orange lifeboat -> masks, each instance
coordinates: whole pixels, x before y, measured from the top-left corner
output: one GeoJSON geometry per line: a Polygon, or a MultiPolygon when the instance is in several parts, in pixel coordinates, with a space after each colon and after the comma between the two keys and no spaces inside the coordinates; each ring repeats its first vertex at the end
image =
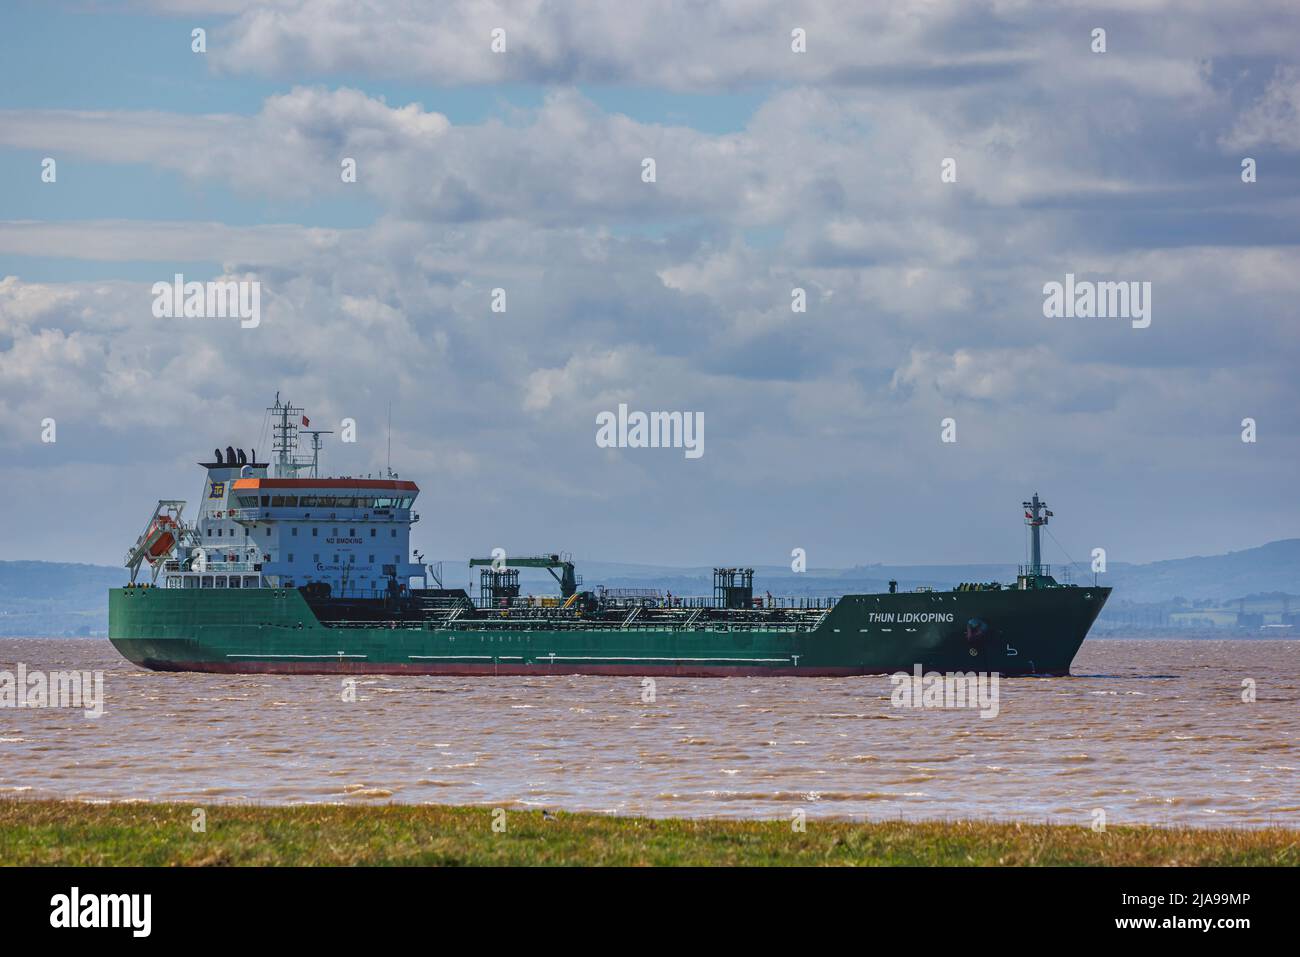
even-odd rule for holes
{"type": "Polygon", "coordinates": [[[173,518],[165,514],[157,516],[150,526],[146,533],[145,540],[147,555],[151,563],[170,554],[176,542],[175,532],[177,528],[177,524],[173,518]]]}

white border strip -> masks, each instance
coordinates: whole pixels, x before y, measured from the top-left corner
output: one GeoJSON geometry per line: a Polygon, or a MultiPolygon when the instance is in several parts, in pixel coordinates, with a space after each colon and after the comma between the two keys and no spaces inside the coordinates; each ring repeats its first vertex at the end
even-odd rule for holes
{"type": "MultiPolygon", "coordinates": [[[[778,663],[791,662],[791,658],[729,658],[707,657],[692,658],[686,657],[635,657],[603,656],[587,657],[554,655],[554,661],[620,661],[639,662],[643,661],[652,662],[715,662],[738,663],[778,663]]],[[[552,656],[547,655],[535,658],[533,663],[542,664],[549,663],[552,656]]]]}
{"type": "Polygon", "coordinates": [[[332,654],[310,655],[280,654],[226,654],[227,658],[250,658],[261,659],[265,658],[314,659],[334,660],[352,658],[367,658],[367,655],[359,654],[332,654]]]}

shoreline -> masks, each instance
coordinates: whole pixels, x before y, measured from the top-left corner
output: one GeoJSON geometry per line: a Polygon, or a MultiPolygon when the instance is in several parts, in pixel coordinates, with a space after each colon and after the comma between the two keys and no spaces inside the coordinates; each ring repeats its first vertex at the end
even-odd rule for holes
{"type": "MultiPolygon", "coordinates": [[[[387,808],[444,808],[487,813],[500,806],[508,813],[537,813],[623,820],[674,821],[707,824],[785,823],[787,819],[740,813],[656,813],[652,811],[618,813],[583,807],[571,808],[556,803],[546,804],[526,803],[514,799],[497,802],[441,802],[403,800],[387,789],[365,789],[338,797],[306,800],[262,801],[241,796],[210,795],[201,800],[188,800],[170,796],[122,797],[68,796],[45,791],[28,795],[29,788],[0,788],[0,808],[7,803],[40,804],[73,804],[94,807],[170,806],[190,808],[255,808],[270,811],[287,811],[304,808],[376,809],[387,808]]],[[[853,815],[825,812],[806,815],[808,824],[936,826],[973,824],[1015,828],[1037,827],[1067,829],[1086,827],[1081,818],[1060,816],[1045,818],[936,816],[922,818],[901,816],[860,820],[853,815]]],[[[1128,829],[1188,832],[1220,832],[1281,831],[1294,833],[1300,842],[1300,815],[1296,816],[1294,825],[1271,820],[1205,824],[1174,821],[1135,821],[1122,825],[1128,829]]],[[[826,803],[808,802],[808,807],[826,808],[826,803]]],[[[782,807],[804,807],[800,802],[782,807]]]]}
{"type": "Polygon", "coordinates": [[[1300,866],[1300,830],[1284,827],[1201,828],[1181,826],[1113,826],[1099,833],[1085,826],[965,820],[857,822],[807,818],[801,832],[792,820],[626,817],[600,814],[501,809],[475,805],[341,804],[262,805],[245,803],[105,802],[0,797],[0,863],[31,866],[286,866],[464,865],[475,866],[634,865],[939,866],[1300,866]]]}

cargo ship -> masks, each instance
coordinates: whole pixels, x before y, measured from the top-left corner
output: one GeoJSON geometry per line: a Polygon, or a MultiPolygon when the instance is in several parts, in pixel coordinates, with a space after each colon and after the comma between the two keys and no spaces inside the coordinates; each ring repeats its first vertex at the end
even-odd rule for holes
{"type": "Polygon", "coordinates": [[[269,412],[274,464],[230,446],[200,464],[206,473],[200,506],[192,523],[184,516],[184,500],[161,500],[126,558],[131,583],[109,591],[109,636],[116,649],[133,663],[152,670],[241,673],[366,673],[439,675],[844,676],[912,671],[1065,676],[1111,588],[1057,581],[1041,561],[1040,530],[1053,515],[1036,493],[1023,505],[1032,554],[1013,583],[965,583],[948,590],[922,588],[828,598],[755,596],[752,568],[715,567],[712,594],[684,598],[647,589],[586,588],[571,556],[560,553],[512,556],[501,551],[468,561],[480,574],[478,590],[445,587],[439,569],[409,549],[419,487],[388,469],[380,477],[320,477],[321,430],[310,430],[306,414],[278,396],[269,412]],[[545,569],[556,580],[557,595],[522,595],[521,568],[545,569]]]}

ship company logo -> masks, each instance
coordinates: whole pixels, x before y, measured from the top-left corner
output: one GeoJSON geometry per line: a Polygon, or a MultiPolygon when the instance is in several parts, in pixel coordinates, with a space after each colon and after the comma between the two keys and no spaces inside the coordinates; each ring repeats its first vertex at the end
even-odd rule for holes
{"type": "Polygon", "coordinates": [[[172,282],[156,282],[152,287],[153,300],[152,313],[157,318],[238,318],[242,328],[257,328],[260,324],[261,281],[225,280],[205,282],[185,282],[183,274],[176,273],[172,282]]]}
{"type": "Polygon", "coordinates": [[[911,674],[901,671],[890,676],[892,686],[891,702],[894,708],[956,709],[978,709],[982,719],[996,718],[1000,710],[1000,674],[996,672],[929,672],[923,674],[921,665],[917,663],[911,674]]]}
{"type": "Polygon", "coordinates": [[[98,718],[104,714],[103,671],[59,671],[47,673],[37,670],[29,671],[25,664],[19,663],[15,672],[0,670],[0,708],[81,708],[88,719],[98,718]]]}
{"type": "Polygon", "coordinates": [[[136,938],[148,937],[151,932],[151,894],[82,894],[77,886],[73,886],[68,894],[56,894],[51,899],[50,926],[56,928],[129,928],[136,938]]]}
{"type": "Polygon", "coordinates": [[[1074,273],[1067,273],[1064,283],[1052,281],[1043,285],[1043,315],[1048,318],[1111,318],[1130,319],[1133,328],[1148,328],[1151,322],[1151,282],[1076,281],[1074,273]]]}
{"type": "Polygon", "coordinates": [[[603,411],[596,415],[597,430],[595,440],[598,448],[682,448],[687,459],[699,459],[704,453],[704,425],[702,412],[656,412],[628,411],[627,403],[620,403],[617,412],[603,411]]]}

